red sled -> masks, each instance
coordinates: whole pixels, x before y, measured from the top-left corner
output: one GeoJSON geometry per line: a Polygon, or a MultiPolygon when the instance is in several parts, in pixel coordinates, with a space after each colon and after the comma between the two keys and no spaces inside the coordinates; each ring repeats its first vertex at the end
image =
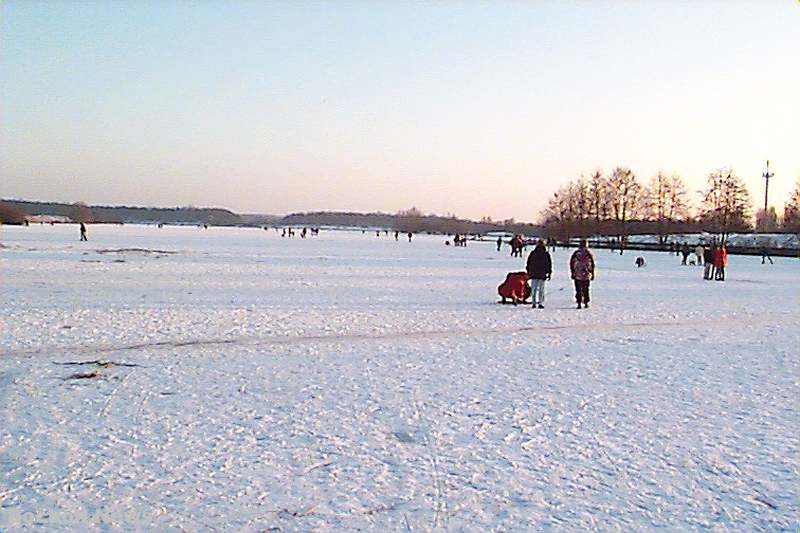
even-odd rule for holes
{"type": "Polygon", "coordinates": [[[498,287],[498,293],[502,299],[501,303],[508,303],[507,300],[516,305],[520,302],[524,303],[531,296],[531,290],[527,282],[529,277],[526,272],[512,272],[507,274],[505,281],[498,287]]]}

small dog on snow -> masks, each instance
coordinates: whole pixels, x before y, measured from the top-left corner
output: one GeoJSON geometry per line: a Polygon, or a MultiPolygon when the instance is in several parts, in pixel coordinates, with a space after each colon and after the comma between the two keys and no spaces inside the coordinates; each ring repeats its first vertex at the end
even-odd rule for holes
{"type": "Polygon", "coordinates": [[[641,268],[645,266],[646,266],[646,262],[644,258],[641,256],[640,256],[635,259],[635,263],[637,268],[641,268]]]}

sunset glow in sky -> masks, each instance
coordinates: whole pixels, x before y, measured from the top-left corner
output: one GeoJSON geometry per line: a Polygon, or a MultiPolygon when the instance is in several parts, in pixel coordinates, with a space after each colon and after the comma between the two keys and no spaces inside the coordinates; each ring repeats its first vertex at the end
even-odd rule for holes
{"type": "Polygon", "coordinates": [[[800,176],[800,4],[796,1],[577,2],[379,1],[334,2],[156,1],[39,2],[6,0],[0,6],[0,197],[112,204],[223,206],[239,212],[282,213],[313,210],[394,211],[415,206],[427,212],[535,220],[550,195],[561,184],[584,173],[626,165],[645,181],[659,170],[680,173],[695,191],[709,171],[730,166],[747,182],[757,207],[763,200],[763,165],[770,158],[775,177],[770,184],[771,201],[779,210],[800,176]]]}

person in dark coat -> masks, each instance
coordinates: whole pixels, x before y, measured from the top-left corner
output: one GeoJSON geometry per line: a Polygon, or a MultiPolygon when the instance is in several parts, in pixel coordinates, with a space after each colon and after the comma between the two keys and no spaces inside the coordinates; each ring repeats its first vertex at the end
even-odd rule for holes
{"type": "Polygon", "coordinates": [[[688,243],[683,243],[683,244],[680,250],[680,253],[682,257],[681,265],[687,265],[687,259],[691,252],[688,243]]]}
{"type": "Polygon", "coordinates": [[[772,245],[772,241],[769,239],[763,243],[760,249],[761,257],[762,258],[761,265],[765,264],[768,259],[770,264],[774,264],[773,260],[770,253],[770,249],[772,245]]]}
{"type": "Polygon", "coordinates": [[[588,250],[588,243],[586,239],[581,239],[579,247],[572,255],[570,259],[570,266],[571,276],[574,281],[577,306],[578,310],[583,306],[589,308],[590,297],[589,290],[590,282],[595,278],[595,262],[593,254],[588,250]]]}
{"type": "Polygon", "coordinates": [[[526,270],[530,278],[532,301],[532,308],[544,309],[545,293],[545,286],[546,280],[551,280],[552,270],[552,263],[550,254],[547,250],[543,240],[539,240],[527,260],[526,270]]]}
{"type": "Polygon", "coordinates": [[[704,255],[703,259],[704,265],[704,280],[712,280],[715,274],[714,269],[714,261],[716,250],[716,245],[704,247],[704,255]]]}
{"type": "Polygon", "coordinates": [[[80,241],[88,241],[87,232],[87,227],[84,222],[80,222],[80,241]]]}
{"type": "Polygon", "coordinates": [[[525,245],[525,243],[522,235],[517,234],[510,240],[511,250],[511,257],[522,257],[525,245]]]}

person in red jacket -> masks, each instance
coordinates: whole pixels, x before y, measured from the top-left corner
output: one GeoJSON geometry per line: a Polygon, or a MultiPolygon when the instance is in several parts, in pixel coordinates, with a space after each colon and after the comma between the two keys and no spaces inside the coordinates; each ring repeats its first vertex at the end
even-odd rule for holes
{"type": "Polygon", "coordinates": [[[715,279],[721,281],[725,281],[725,271],[727,264],[727,250],[723,243],[716,250],[714,255],[715,279]]]}

